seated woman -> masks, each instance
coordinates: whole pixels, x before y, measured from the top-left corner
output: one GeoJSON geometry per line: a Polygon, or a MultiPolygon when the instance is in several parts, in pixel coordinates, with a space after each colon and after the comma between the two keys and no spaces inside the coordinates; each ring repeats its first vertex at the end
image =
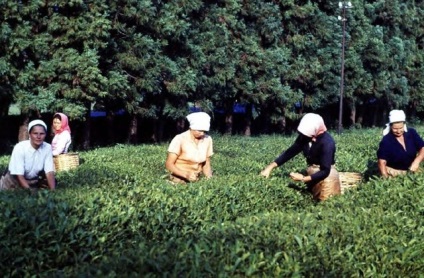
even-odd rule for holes
{"type": "Polygon", "coordinates": [[[170,179],[172,183],[183,183],[197,181],[201,173],[203,173],[205,177],[210,178],[212,175],[212,171],[210,158],[213,154],[213,145],[212,138],[205,133],[210,130],[210,116],[204,112],[196,112],[190,114],[186,117],[190,125],[189,130],[175,136],[168,147],[168,153],[165,165],[167,170],[171,172],[170,179]]]}
{"type": "Polygon", "coordinates": [[[261,171],[261,175],[268,178],[272,170],[277,167],[282,165],[294,157],[302,151],[308,164],[307,173],[307,177],[300,173],[290,173],[291,180],[298,181],[307,183],[309,189],[312,193],[315,200],[322,201],[334,195],[339,195],[341,192],[339,174],[335,167],[335,157],[336,145],[334,140],[328,132],[323,120],[319,114],[309,113],[303,116],[297,128],[299,134],[294,143],[277,158],[261,171]]]}
{"type": "Polygon", "coordinates": [[[389,122],[383,132],[383,137],[380,143],[377,153],[379,173],[386,178],[408,173],[406,171],[416,172],[419,168],[420,164],[424,158],[424,142],[415,129],[406,126],[406,116],[403,110],[392,110],[389,114],[389,122]]]}
{"type": "Polygon", "coordinates": [[[70,136],[71,131],[68,122],[68,118],[65,114],[61,113],[56,113],[53,118],[53,128],[55,135],[52,141],[52,150],[53,156],[56,156],[68,152],[68,149],[71,143],[71,134],[70,136]]]}
{"type": "Polygon", "coordinates": [[[47,183],[47,185],[51,190],[55,190],[55,176],[51,144],[44,142],[47,132],[47,125],[41,120],[35,120],[28,123],[29,140],[22,141],[15,145],[14,149],[13,149],[7,173],[1,177],[0,184],[0,190],[21,188],[28,189],[34,189],[42,187],[47,183]]]}

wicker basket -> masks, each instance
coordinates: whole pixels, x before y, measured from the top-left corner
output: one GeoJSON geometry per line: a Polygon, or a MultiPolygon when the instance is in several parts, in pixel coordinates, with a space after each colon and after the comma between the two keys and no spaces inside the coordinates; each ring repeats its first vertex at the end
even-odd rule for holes
{"type": "Polygon", "coordinates": [[[62,171],[66,171],[77,168],[79,165],[79,154],[77,153],[66,153],[68,154],[63,154],[56,156],[54,156],[54,163],[56,171],[57,172],[62,171]]]}
{"type": "Polygon", "coordinates": [[[348,189],[356,186],[362,181],[362,177],[361,173],[351,172],[339,172],[340,181],[341,189],[341,194],[345,194],[343,193],[348,189]]]}

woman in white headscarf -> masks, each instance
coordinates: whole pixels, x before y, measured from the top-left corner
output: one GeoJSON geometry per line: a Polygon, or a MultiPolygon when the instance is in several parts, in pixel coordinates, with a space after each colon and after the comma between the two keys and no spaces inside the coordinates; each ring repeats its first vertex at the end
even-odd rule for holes
{"type": "Polygon", "coordinates": [[[297,130],[299,134],[294,143],[263,170],[261,171],[261,175],[268,178],[273,169],[282,165],[286,162],[294,157],[302,151],[307,161],[308,167],[305,175],[298,173],[290,173],[290,177],[295,181],[299,181],[307,183],[309,189],[312,193],[315,200],[323,201],[331,196],[340,195],[340,183],[339,174],[335,168],[335,155],[336,147],[335,142],[331,135],[327,132],[327,129],[321,116],[313,113],[309,113],[304,115],[300,122],[297,130]]]}
{"type": "Polygon", "coordinates": [[[55,176],[52,151],[52,146],[44,141],[47,133],[47,125],[41,120],[35,120],[28,123],[29,140],[22,141],[15,145],[10,160],[7,172],[1,177],[0,184],[0,190],[9,189],[16,189],[20,188],[27,189],[35,189],[46,186],[51,190],[55,190],[55,176]]]}
{"type": "Polygon", "coordinates": [[[207,133],[210,128],[210,116],[204,112],[196,112],[190,114],[186,117],[189,123],[189,130],[175,136],[168,147],[168,153],[165,165],[167,170],[170,172],[170,180],[174,183],[184,183],[197,181],[202,173],[207,178],[212,177],[212,171],[210,158],[213,154],[213,143],[212,139],[207,133]]]}
{"type": "Polygon", "coordinates": [[[407,173],[408,171],[415,172],[419,169],[420,164],[424,158],[424,142],[423,140],[414,128],[407,127],[405,122],[407,118],[403,110],[392,110],[389,114],[389,122],[383,132],[383,138],[381,139],[377,153],[379,173],[384,177],[391,177],[407,173]]]}

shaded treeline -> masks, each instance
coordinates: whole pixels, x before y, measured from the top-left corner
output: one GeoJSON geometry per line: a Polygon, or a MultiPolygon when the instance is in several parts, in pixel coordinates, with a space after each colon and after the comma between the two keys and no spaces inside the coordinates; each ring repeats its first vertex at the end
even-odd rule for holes
{"type": "MultiPolygon", "coordinates": [[[[113,131],[125,136],[124,142],[135,143],[145,140],[161,141],[184,126],[184,117],[191,108],[201,109],[214,115],[216,129],[226,134],[239,133],[247,135],[258,133],[287,132],[302,113],[312,111],[324,114],[329,126],[337,126],[340,88],[342,25],[338,17],[341,12],[336,1],[296,1],[290,0],[256,1],[223,0],[219,1],[181,0],[166,1],[156,0],[72,0],[42,1],[18,0],[14,1],[0,1],[0,73],[0,116],[5,117],[11,103],[17,103],[22,113],[19,126],[42,114],[61,111],[69,115],[77,129],[83,149],[89,148],[97,120],[90,117],[92,110],[106,111],[105,137],[110,141],[114,140],[113,131]],[[124,111],[124,120],[115,121],[118,111],[124,111]],[[235,104],[244,108],[243,113],[235,113],[235,104]]],[[[420,1],[352,1],[353,8],[347,11],[343,127],[355,127],[381,125],[390,109],[397,108],[405,109],[410,119],[417,119],[424,108],[423,95],[424,25],[423,21],[424,3],[420,1]]]]}

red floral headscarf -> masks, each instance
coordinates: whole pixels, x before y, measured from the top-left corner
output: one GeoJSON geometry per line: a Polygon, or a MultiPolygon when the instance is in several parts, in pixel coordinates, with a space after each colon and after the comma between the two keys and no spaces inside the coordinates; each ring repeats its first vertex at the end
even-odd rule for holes
{"type": "Polygon", "coordinates": [[[70,133],[71,133],[71,131],[68,122],[68,118],[65,114],[61,113],[56,113],[53,118],[57,115],[59,115],[61,120],[61,126],[60,130],[54,130],[55,134],[59,134],[66,130],[70,133]]]}

